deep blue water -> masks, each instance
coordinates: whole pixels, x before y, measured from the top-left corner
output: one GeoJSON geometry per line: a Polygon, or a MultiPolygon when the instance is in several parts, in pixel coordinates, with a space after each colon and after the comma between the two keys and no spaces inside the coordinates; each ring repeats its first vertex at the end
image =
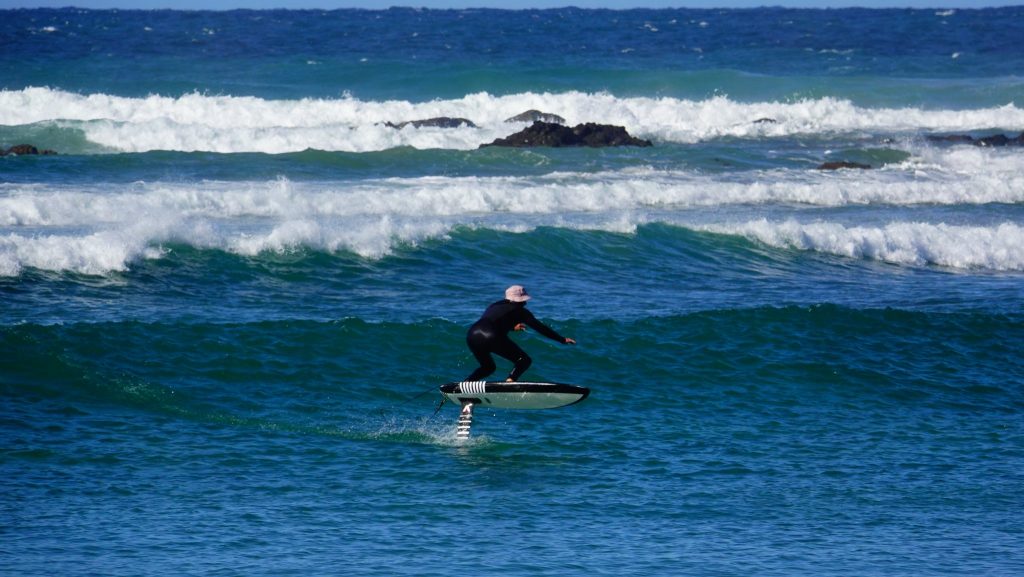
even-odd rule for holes
{"type": "Polygon", "coordinates": [[[1024,7],[977,10],[395,10],[180,12],[52,10],[0,10],[0,149],[27,142],[58,155],[0,157],[0,575],[636,575],[795,576],[1018,575],[1024,573],[1024,354],[1024,150],[929,140],[934,135],[1020,135],[1024,129],[1024,7]],[[463,335],[484,308],[515,282],[529,287],[533,313],[579,343],[565,348],[532,333],[515,337],[535,359],[527,378],[588,385],[592,395],[581,404],[550,411],[478,410],[469,442],[455,440],[456,408],[438,405],[437,385],[464,377],[475,367],[463,335]],[[505,120],[533,108],[567,121],[614,123],[655,144],[648,149],[478,148],[528,126],[505,120]],[[467,118],[474,127],[394,129],[385,124],[442,116],[467,118]],[[871,169],[818,170],[827,161],[861,162],[871,169]]]}

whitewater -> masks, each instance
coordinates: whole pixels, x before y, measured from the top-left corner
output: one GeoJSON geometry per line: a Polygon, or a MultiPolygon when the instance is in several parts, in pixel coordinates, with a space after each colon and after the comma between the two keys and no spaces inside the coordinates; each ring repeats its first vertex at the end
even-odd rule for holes
{"type": "Polygon", "coordinates": [[[497,96],[482,92],[453,100],[437,100],[421,103],[406,101],[363,101],[350,96],[334,99],[268,100],[255,97],[212,96],[197,93],[175,97],[126,98],[105,94],[80,95],[46,87],[0,91],[0,124],[25,127],[32,132],[55,127],[82,133],[95,151],[145,152],[158,150],[207,151],[222,153],[259,152],[271,154],[309,150],[368,152],[407,146],[419,149],[470,150],[513,132],[505,121],[529,109],[563,116],[569,125],[590,122],[624,125],[635,135],[665,143],[692,143],[721,138],[774,138],[807,135],[836,135],[867,132],[898,136],[923,132],[970,131],[989,129],[1024,130],[1024,111],[1011,103],[996,107],[970,110],[935,110],[916,108],[863,108],[848,100],[832,98],[804,99],[788,102],[739,102],[722,95],[699,101],[670,98],[621,98],[608,93],[531,93],[497,96]],[[439,117],[466,118],[477,126],[454,129],[392,128],[385,125],[439,117]]]}
{"type": "Polygon", "coordinates": [[[529,93],[501,96],[479,93],[455,100],[366,102],[355,98],[282,100],[197,94],[128,98],[105,94],[81,95],[50,87],[0,91],[0,122],[22,137],[59,134],[58,143],[85,155],[161,152],[276,155],[302,152],[385,153],[405,150],[456,154],[435,162],[456,175],[399,176],[336,180],[344,166],[311,180],[293,181],[281,173],[265,180],[136,181],[120,184],[72,185],[10,182],[1,184],[0,223],[9,228],[0,245],[0,275],[16,276],[26,267],[93,274],[127,270],[137,258],[160,258],[169,242],[248,255],[308,248],[379,258],[402,246],[444,236],[459,225],[522,232],[544,226],[629,233],[644,224],[658,223],[747,238],[773,246],[914,265],[1009,271],[1022,271],[1019,224],[984,206],[1019,206],[1024,200],[1024,171],[1017,151],[934,145],[924,137],[951,131],[970,133],[997,126],[1010,131],[1024,128],[1024,113],[1013,104],[983,109],[863,108],[841,98],[745,103],[720,96],[701,101],[666,98],[624,98],[605,93],[529,93]],[[561,115],[570,123],[598,120],[618,124],[657,143],[656,150],[581,172],[555,157],[516,158],[530,173],[489,175],[480,172],[496,160],[476,148],[525,126],[505,120],[529,108],[561,115]],[[438,117],[469,118],[476,125],[456,128],[390,127],[386,123],[438,117]],[[877,170],[824,172],[810,164],[852,156],[872,160],[877,170]],[[714,153],[743,146],[752,143],[739,169],[716,169],[714,153]],[[981,206],[952,224],[926,209],[930,206],[981,206]],[[860,206],[918,208],[887,213],[808,210],[860,206]],[[774,207],[772,218],[759,217],[756,207],[774,207]],[[785,214],[788,205],[800,214],[785,214]]]}
{"type": "Polygon", "coordinates": [[[330,252],[347,251],[375,259],[392,253],[393,248],[447,235],[455,227],[464,226],[523,232],[543,226],[628,233],[645,224],[658,223],[748,238],[769,245],[919,266],[930,264],[956,268],[1018,271],[1024,269],[1020,224],[1011,217],[1024,200],[1024,171],[1017,152],[958,147],[941,149],[913,142],[905,158],[876,170],[830,171],[784,168],[740,171],[711,175],[700,169],[678,170],[638,166],[591,172],[556,172],[524,176],[432,176],[371,178],[355,181],[291,180],[282,175],[268,181],[133,182],[84,185],[13,183],[0,184],[0,224],[8,229],[0,239],[0,274],[17,276],[24,267],[95,274],[127,270],[136,258],[159,258],[164,244],[175,243],[248,255],[308,248],[330,252]],[[951,221],[948,209],[974,206],[951,221]]]}

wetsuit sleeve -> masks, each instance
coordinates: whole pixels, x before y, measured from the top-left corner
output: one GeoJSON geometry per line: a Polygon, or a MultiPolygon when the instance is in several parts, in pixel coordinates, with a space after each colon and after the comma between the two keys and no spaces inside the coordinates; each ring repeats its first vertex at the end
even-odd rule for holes
{"type": "Polygon", "coordinates": [[[566,338],[534,317],[532,313],[527,310],[523,309],[525,314],[522,322],[535,330],[539,333],[551,339],[564,344],[566,338]]]}

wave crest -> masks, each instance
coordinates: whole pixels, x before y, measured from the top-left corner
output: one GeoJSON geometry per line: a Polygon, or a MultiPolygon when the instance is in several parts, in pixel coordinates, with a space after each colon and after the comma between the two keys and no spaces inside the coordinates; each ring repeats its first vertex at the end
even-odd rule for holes
{"type": "Polygon", "coordinates": [[[994,226],[959,226],[940,224],[897,222],[882,227],[846,226],[836,223],[821,222],[804,224],[793,220],[778,222],[762,219],[738,224],[707,225],[700,228],[710,232],[742,236],[774,247],[815,251],[851,258],[876,260],[897,264],[922,266],[935,265],[960,269],[981,269],[1001,271],[1024,271],[1024,228],[1014,223],[1004,223],[994,226]]]}

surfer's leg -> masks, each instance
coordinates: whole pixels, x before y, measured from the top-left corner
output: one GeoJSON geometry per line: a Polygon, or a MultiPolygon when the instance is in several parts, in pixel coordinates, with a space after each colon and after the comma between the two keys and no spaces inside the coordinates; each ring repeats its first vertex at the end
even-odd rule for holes
{"type": "Polygon", "coordinates": [[[494,352],[504,358],[509,360],[514,363],[514,367],[508,376],[508,381],[517,381],[526,370],[532,365],[532,358],[516,344],[509,339],[505,339],[498,342],[495,347],[494,352]]]}
{"type": "Polygon", "coordinates": [[[472,373],[463,380],[465,381],[478,381],[483,380],[490,375],[496,370],[496,366],[493,360],[487,355],[486,360],[482,358],[478,357],[478,362],[480,362],[480,366],[472,373]]]}
{"type": "Polygon", "coordinates": [[[490,354],[490,339],[485,338],[478,333],[471,333],[467,338],[467,344],[480,366],[463,381],[477,381],[482,380],[493,373],[496,369],[496,365],[490,354]]]}

